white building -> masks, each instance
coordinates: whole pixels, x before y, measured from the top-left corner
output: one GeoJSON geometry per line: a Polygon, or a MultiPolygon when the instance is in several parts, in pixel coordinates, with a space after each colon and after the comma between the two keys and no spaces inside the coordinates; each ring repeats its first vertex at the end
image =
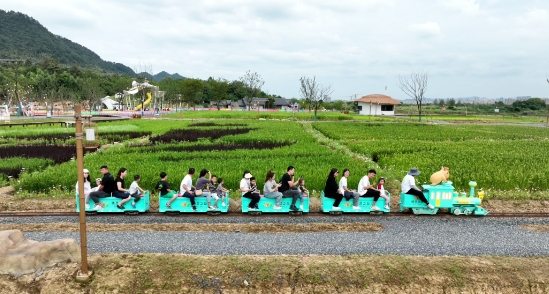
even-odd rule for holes
{"type": "Polygon", "coordinates": [[[388,96],[380,94],[374,94],[365,96],[355,101],[358,105],[359,114],[364,115],[394,115],[394,109],[395,105],[400,105],[400,102],[388,96]]]}

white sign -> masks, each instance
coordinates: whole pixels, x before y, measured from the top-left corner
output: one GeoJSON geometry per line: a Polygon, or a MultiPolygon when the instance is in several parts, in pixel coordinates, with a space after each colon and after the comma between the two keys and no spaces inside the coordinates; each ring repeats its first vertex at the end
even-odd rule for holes
{"type": "Polygon", "coordinates": [[[95,141],[95,129],[91,128],[90,129],[86,129],[86,140],[89,141],[95,141]]]}
{"type": "Polygon", "coordinates": [[[494,111],[495,113],[499,113],[499,109],[497,107],[494,111]]]}

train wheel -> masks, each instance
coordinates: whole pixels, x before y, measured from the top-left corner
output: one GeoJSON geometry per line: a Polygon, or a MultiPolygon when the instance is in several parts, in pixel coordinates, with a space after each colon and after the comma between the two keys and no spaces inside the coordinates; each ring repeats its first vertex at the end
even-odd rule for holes
{"type": "Polygon", "coordinates": [[[251,215],[255,216],[259,216],[261,215],[261,211],[249,211],[248,214],[251,215]]]}
{"type": "Polygon", "coordinates": [[[222,214],[218,211],[208,211],[207,214],[212,216],[216,216],[222,214]]]}
{"type": "Polygon", "coordinates": [[[330,211],[329,214],[332,215],[342,215],[342,211],[330,211]]]}
{"type": "Polygon", "coordinates": [[[290,211],[289,214],[291,216],[293,216],[302,215],[302,211],[290,211]]]}
{"type": "Polygon", "coordinates": [[[125,211],[125,214],[128,215],[137,215],[140,213],[137,211],[125,211]]]}
{"type": "Polygon", "coordinates": [[[460,208],[455,208],[453,212],[454,215],[460,215],[461,213],[461,212],[460,208]]]}

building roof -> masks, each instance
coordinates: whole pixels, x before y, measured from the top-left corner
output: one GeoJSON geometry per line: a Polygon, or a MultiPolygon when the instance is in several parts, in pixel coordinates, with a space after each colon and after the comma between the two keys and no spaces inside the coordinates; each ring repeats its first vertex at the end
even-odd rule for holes
{"type": "Polygon", "coordinates": [[[366,95],[355,101],[356,102],[371,103],[375,104],[388,105],[399,105],[402,103],[398,101],[389,96],[380,94],[372,94],[370,95],[366,95]]]}

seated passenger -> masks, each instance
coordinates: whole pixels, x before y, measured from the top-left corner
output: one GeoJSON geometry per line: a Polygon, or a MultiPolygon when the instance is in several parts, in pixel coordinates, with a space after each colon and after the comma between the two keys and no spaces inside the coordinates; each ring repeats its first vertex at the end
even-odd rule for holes
{"type": "Polygon", "coordinates": [[[258,209],[257,205],[260,199],[260,195],[257,193],[252,193],[253,191],[251,188],[251,180],[252,176],[250,172],[251,171],[245,170],[243,176],[243,178],[240,183],[240,190],[242,193],[242,197],[246,198],[251,199],[251,200],[248,206],[248,209],[258,209]]]}
{"type": "Polygon", "coordinates": [[[405,193],[406,194],[408,194],[416,196],[431,209],[434,209],[434,206],[429,203],[424,194],[423,191],[416,187],[415,183],[415,179],[414,177],[422,173],[416,168],[411,168],[410,170],[404,178],[401,184],[401,191],[405,193]]]}
{"type": "Polygon", "coordinates": [[[354,199],[353,202],[353,206],[352,208],[356,210],[360,210],[361,209],[358,204],[359,202],[360,195],[358,192],[348,189],[347,180],[350,175],[350,170],[348,169],[344,169],[343,175],[339,182],[339,189],[342,193],[343,197],[347,200],[354,199]]]}
{"type": "Polygon", "coordinates": [[[105,204],[101,204],[98,199],[112,196],[110,194],[115,190],[116,186],[114,179],[114,177],[110,174],[107,166],[102,166],[100,170],[101,174],[103,174],[103,177],[101,181],[101,185],[99,187],[96,191],[90,193],[89,196],[95,203],[94,210],[99,210],[104,208],[105,204]]]}
{"type": "Polygon", "coordinates": [[[225,201],[226,194],[228,191],[227,189],[223,187],[224,181],[222,178],[219,178],[219,182],[217,188],[217,193],[218,197],[221,197],[222,203],[221,205],[224,206],[226,206],[225,201]]]}
{"type": "Polygon", "coordinates": [[[117,176],[115,180],[116,185],[116,189],[113,191],[112,196],[118,198],[123,199],[116,205],[120,209],[124,209],[124,203],[130,201],[132,197],[131,196],[128,190],[124,188],[124,179],[127,175],[127,169],[125,168],[121,168],[117,174],[117,176]]]}
{"type": "Polygon", "coordinates": [[[298,189],[300,193],[300,199],[301,203],[299,208],[302,210],[304,209],[303,205],[305,196],[306,197],[309,197],[309,192],[305,187],[305,182],[303,178],[304,177],[300,177],[297,182],[298,189]]]}
{"type": "Polygon", "coordinates": [[[182,196],[190,199],[191,206],[193,211],[196,211],[196,207],[195,198],[197,196],[195,192],[195,188],[192,184],[192,177],[193,177],[195,173],[195,169],[191,167],[192,168],[189,168],[188,174],[184,177],[180,185],[180,192],[182,196]]]}
{"type": "Polygon", "coordinates": [[[266,178],[264,184],[264,190],[263,188],[265,198],[275,198],[275,204],[273,208],[276,210],[280,210],[281,209],[282,193],[278,192],[278,188],[282,185],[281,184],[277,184],[275,180],[275,173],[270,170],[266,173],[266,178]]]}
{"type": "Polygon", "coordinates": [[[376,174],[375,170],[372,169],[368,171],[368,174],[361,179],[358,186],[358,192],[361,198],[362,197],[373,197],[374,199],[372,206],[370,210],[373,211],[378,211],[382,210],[380,208],[376,206],[377,200],[378,200],[380,196],[380,192],[376,188],[375,183],[370,183],[370,180],[374,178],[376,174]]]}
{"type": "Polygon", "coordinates": [[[339,206],[341,201],[342,201],[343,196],[336,181],[336,178],[338,174],[338,169],[336,168],[332,168],[326,181],[325,187],[324,190],[324,197],[335,199],[332,209],[333,210],[342,210],[339,206]]]}
{"type": "Polygon", "coordinates": [[[385,179],[382,176],[379,180],[377,188],[380,192],[380,197],[385,199],[386,200],[386,204],[384,208],[387,210],[390,210],[390,198],[391,197],[387,196],[386,191],[384,188],[385,179]]]}
{"type": "Polygon", "coordinates": [[[210,182],[207,184],[208,188],[209,194],[214,200],[214,205],[212,206],[210,206],[210,201],[209,197],[207,197],[208,205],[209,209],[218,209],[217,205],[219,198],[220,195],[218,195],[217,188],[217,176],[215,175],[211,175],[210,182]]]}
{"type": "Polygon", "coordinates": [[[137,202],[143,197],[143,193],[146,191],[139,187],[140,175],[134,175],[134,180],[130,186],[129,190],[130,196],[134,198],[134,200],[131,204],[132,208],[136,209],[136,202],[137,202]]]}
{"type": "Polygon", "coordinates": [[[158,191],[161,198],[170,198],[170,199],[166,205],[166,208],[171,209],[171,203],[177,198],[177,194],[176,194],[171,190],[170,186],[167,181],[168,176],[166,172],[161,172],[159,175],[161,179],[160,180],[156,185],[155,188],[158,191]]]}
{"type": "MultiPolygon", "coordinates": [[[[88,169],[83,169],[84,183],[84,191],[85,205],[86,209],[89,209],[89,205],[88,203],[89,199],[89,195],[92,191],[90,179],[90,174],[88,169]]],[[[76,185],[76,192],[78,195],[79,191],[79,187],[78,186],[79,182],[77,180],[76,185]]]]}
{"type": "Polygon", "coordinates": [[[293,198],[290,206],[290,210],[295,211],[300,210],[296,206],[297,199],[299,199],[300,195],[296,185],[298,181],[294,181],[295,168],[292,166],[287,167],[287,173],[284,174],[279,182],[282,184],[277,190],[282,193],[284,198],[293,198]]]}
{"type": "Polygon", "coordinates": [[[211,174],[209,170],[205,169],[201,169],[200,173],[195,186],[197,191],[200,190],[202,194],[200,195],[196,195],[198,196],[207,197],[208,209],[213,209],[210,205],[210,195],[211,197],[208,187],[208,182],[209,184],[211,178],[211,174]]]}

